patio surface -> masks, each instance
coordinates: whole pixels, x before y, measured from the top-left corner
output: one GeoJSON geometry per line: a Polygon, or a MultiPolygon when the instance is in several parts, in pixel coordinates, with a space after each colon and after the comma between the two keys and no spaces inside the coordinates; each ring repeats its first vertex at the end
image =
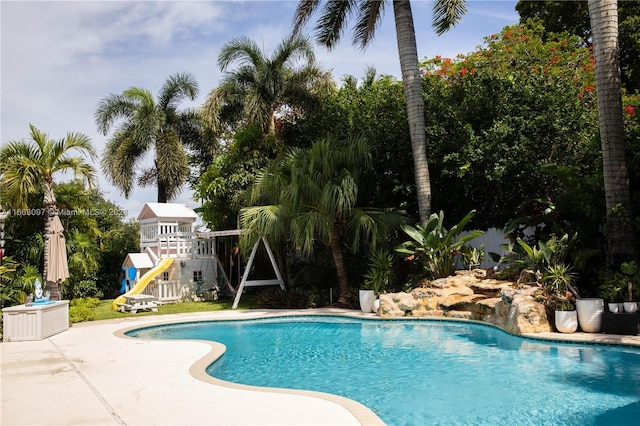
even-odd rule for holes
{"type": "MultiPolygon", "coordinates": [[[[156,316],[130,317],[114,320],[74,324],[69,330],[41,341],[0,343],[1,373],[1,403],[0,424],[5,425],[313,425],[378,425],[383,423],[376,415],[359,403],[333,395],[287,390],[268,390],[223,382],[206,375],[205,369],[223,349],[219,344],[197,341],[151,341],[122,337],[124,329],[169,322],[253,318],[284,314],[340,314],[373,318],[373,314],[335,309],[309,310],[262,310],[210,312],[156,316]]],[[[640,346],[640,336],[621,336],[580,333],[571,334],[545,333],[534,336],[550,340],[585,341],[640,346]]]]}

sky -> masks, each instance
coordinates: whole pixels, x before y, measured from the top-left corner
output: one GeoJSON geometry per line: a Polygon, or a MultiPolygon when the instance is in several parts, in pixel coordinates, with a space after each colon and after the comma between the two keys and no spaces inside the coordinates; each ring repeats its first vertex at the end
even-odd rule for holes
{"type": "MultiPolygon", "coordinates": [[[[237,1],[14,1],[0,0],[0,84],[1,104],[0,143],[29,138],[29,123],[56,140],[66,136],[67,132],[80,132],[90,137],[100,155],[109,137],[98,133],[94,118],[96,108],[101,99],[111,94],[118,94],[130,87],[142,87],[157,95],[162,85],[170,75],[181,72],[190,72],[199,84],[200,94],[195,103],[182,103],[185,108],[201,105],[209,92],[221,81],[222,73],[217,66],[217,58],[222,46],[238,36],[245,36],[255,41],[269,56],[290,31],[296,2],[279,0],[237,1]]],[[[412,5],[419,58],[450,57],[471,52],[488,36],[518,22],[519,17],[515,9],[516,0],[469,0],[467,13],[459,24],[444,35],[437,37],[432,27],[432,1],[413,0],[412,5]]],[[[358,50],[351,45],[351,31],[346,31],[337,47],[330,51],[320,46],[316,46],[316,59],[326,69],[330,70],[338,83],[346,75],[363,76],[367,67],[374,67],[379,74],[400,75],[392,9],[389,5],[375,38],[366,51],[358,50]]],[[[156,202],[156,189],[149,187],[134,190],[128,200],[109,183],[100,169],[98,160],[93,163],[98,173],[98,186],[106,198],[121,207],[129,218],[135,218],[145,202],[156,202]]],[[[198,203],[191,199],[190,188],[186,185],[181,195],[174,201],[197,207],[198,203]]],[[[314,19],[305,29],[312,36],[314,19]]],[[[58,181],[66,181],[72,177],[64,175],[56,177],[58,181]]]]}

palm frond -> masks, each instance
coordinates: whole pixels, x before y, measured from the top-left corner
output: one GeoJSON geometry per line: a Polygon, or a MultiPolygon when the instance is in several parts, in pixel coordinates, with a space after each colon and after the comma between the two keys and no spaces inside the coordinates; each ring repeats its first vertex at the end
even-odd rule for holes
{"type": "Polygon", "coordinates": [[[467,12],[467,5],[466,7],[467,0],[435,0],[433,7],[433,20],[432,24],[437,34],[441,35],[447,31],[461,20],[463,15],[467,12]]]}
{"type": "Polygon", "coordinates": [[[318,20],[315,30],[318,41],[329,49],[333,49],[340,39],[347,20],[349,16],[357,6],[358,0],[333,0],[326,3],[321,16],[318,20]]]}
{"type": "Polygon", "coordinates": [[[237,61],[240,66],[246,66],[259,67],[264,60],[259,46],[252,40],[245,36],[241,36],[234,39],[224,45],[218,56],[218,64],[221,70],[223,71],[232,63],[237,61]]]}
{"type": "Polygon", "coordinates": [[[353,31],[353,37],[352,41],[354,45],[358,46],[362,49],[366,48],[373,39],[376,31],[383,17],[385,1],[383,0],[374,0],[372,1],[365,1],[361,2],[358,15],[358,19],[353,31]]]}
{"type": "Polygon", "coordinates": [[[156,166],[158,183],[165,187],[167,202],[176,197],[189,174],[188,160],[188,156],[178,137],[177,133],[170,131],[166,131],[161,133],[157,139],[156,154],[156,166]]]}
{"type": "Polygon", "coordinates": [[[164,111],[177,108],[177,104],[186,99],[190,100],[194,100],[197,98],[199,90],[198,84],[193,75],[187,72],[172,74],[163,85],[158,96],[158,105],[164,111]]]}
{"type": "Polygon", "coordinates": [[[146,151],[143,148],[136,144],[130,129],[124,128],[120,128],[106,144],[101,162],[101,167],[103,172],[111,184],[120,190],[126,198],[128,197],[133,189],[134,181],[136,178],[136,164],[139,158],[143,157],[146,151]]]}
{"type": "Polygon", "coordinates": [[[55,141],[48,139],[48,135],[40,131],[35,126],[30,125],[31,140],[14,141],[10,142],[0,150],[0,173],[2,177],[3,196],[11,207],[18,208],[25,208],[30,195],[40,193],[44,185],[51,189],[55,173],[66,170],[70,170],[77,176],[81,177],[91,184],[95,178],[95,172],[92,166],[79,157],[72,157],[70,153],[76,153],[80,155],[95,158],[95,152],[89,138],[85,135],[78,133],[68,133],[66,138],[55,141]]]}
{"type": "Polygon", "coordinates": [[[131,98],[122,94],[110,94],[99,102],[96,112],[94,114],[94,119],[100,133],[104,135],[108,134],[114,122],[120,119],[128,120],[131,119],[136,108],[137,104],[134,99],[131,98]]]}
{"type": "Polygon", "coordinates": [[[315,53],[310,39],[305,36],[298,35],[298,36],[283,40],[277,47],[271,59],[273,69],[279,69],[286,64],[293,65],[293,63],[299,59],[303,59],[307,61],[307,63],[315,63],[315,53]]]}
{"type": "Polygon", "coordinates": [[[299,34],[302,28],[311,17],[319,4],[320,6],[321,0],[300,0],[294,14],[294,19],[293,23],[292,36],[299,34]]]}

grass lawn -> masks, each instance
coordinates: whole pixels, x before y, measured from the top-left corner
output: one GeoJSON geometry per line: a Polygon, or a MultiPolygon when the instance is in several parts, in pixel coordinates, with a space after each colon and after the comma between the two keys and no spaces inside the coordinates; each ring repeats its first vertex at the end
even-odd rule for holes
{"type": "MultiPolygon", "coordinates": [[[[88,320],[103,320],[127,317],[132,316],[144,316],[196,312],[230,310],[234,299],[228,298],[221,298],[220,300],[211,302],[186,302],[158,305],[158,312],[140,311],[136,314],[119,312],[112,309],[112,305],[113,299],[107,300],[101,300],[97,306],[90,308],[92,314],[90,319],[82,315],[71,318],[73,322],[80,322],[88,320]]],[[[238,309],[247,309],[258,308],[253,295],[248,294],[243,296],[239,304],[238,309]]]]}

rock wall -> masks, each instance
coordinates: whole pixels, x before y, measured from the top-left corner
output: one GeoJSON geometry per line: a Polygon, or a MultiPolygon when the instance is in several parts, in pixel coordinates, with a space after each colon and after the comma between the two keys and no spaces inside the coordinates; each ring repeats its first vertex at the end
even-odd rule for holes
{"type": "Polygon", "coordinates": [[[422,287],[414,289],[409,293],[393,293],[381,295],[378,313],[383,318],[410,316],[417,317],[433,317],[462,318],[483,321],[497,326],[508,332],[516,334],[554,331],[547,317],[545,307],[535,300],[535,292],[540,289],[535,286],[521,285],[511,282],[499,280],[491,277],[490,270],[456,271],[456,275],[424,283],[422,287]]]}

